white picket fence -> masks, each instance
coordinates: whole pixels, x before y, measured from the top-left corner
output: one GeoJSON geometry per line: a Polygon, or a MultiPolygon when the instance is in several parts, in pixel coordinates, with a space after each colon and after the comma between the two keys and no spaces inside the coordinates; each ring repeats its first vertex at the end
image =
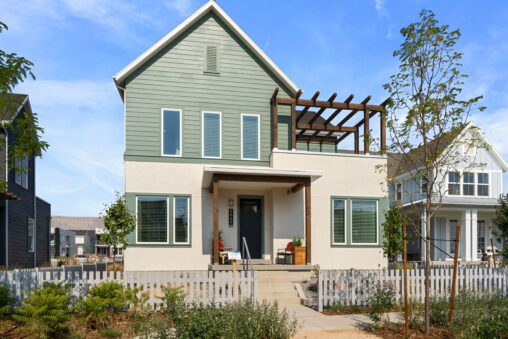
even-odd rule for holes
{"type": "MultiPolygon", "coordinates": [[[[402,270],[320,270],[318,277],[318,307],[321,312],[324,307],[334,305],[349,306],[354,305],[363,306],[368,305],[371,297],[377,292],[378,288],[392,290],[395,294],[396,301],[400,301],[403,297],[404,290],[402,270]]],[[[481,294],[498,292],[508,296],[508,268],[492,268],[477,266],[459,267],[457,273],[457,290],[466,289],[475,291],[481,294]]],[[[431,295],[435,296],[439,295],[444,296],[449,295],[452,285],[453,269],[448,267],[441,268],[431,268],[430,283],[431,295]]],[[[423,302],[425,281],[424,269],[408,269],[408,296],[423,302]]]]}
{"type": "Polygon", "coordinates": [[[257,273],[250,271],[140,271],[112,272],[98,271],[67,271],[47,269],[21,269],[9,271],[0,271],[0,281],[10,288],[18,302],[22,301],[32,289],[41,287],[45,282],[63,283],[71,285],[71,294],[78,298],[85,297],[89,288],[95,284],[105,281],[115,280],[129,287],[137,287],[148,295],[150,305],[155,309],[162,301],[158,298],[163,296],[162,286],[180,287],[185,294],[187,302],[200,302],[205,304],[230,302],[245,298],[257,298],[257,273]]]}

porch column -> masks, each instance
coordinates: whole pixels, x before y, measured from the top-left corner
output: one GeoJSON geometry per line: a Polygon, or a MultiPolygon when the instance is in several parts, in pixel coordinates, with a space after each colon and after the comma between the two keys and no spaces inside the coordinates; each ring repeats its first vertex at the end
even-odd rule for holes
{"type": "Polygon", "coordinates": [[[311,179],[307,178],[305,181],[305,229],[306,237],[305,235],[306,243],[306,258],[307,264],[311,264],[312,260],[311,259],[311,179]]]}
{"type": "Polygon", "coordinates": [[[213,251],[213,263],[218,265],[219,261],[219,220],[218,209],[219,205],[218,196],[219,192],[218,191],[218,179],[215,175],[212,181],[213,197],[213,220],[214,228],[213,251]]]}
{"type": "Polygon", "coordinates": [[[421,229],[420,231],[422,236],[421,243],[421,261],[423,262],[425,261],[426,251],[426,247],[425,238],[427,237],[426,230],[426,208],[424,208],[422,212],[420,217],[421,219],[421,229]]]}
{"type": "Polygon", "coordinates": [[[463,212],[462,224],[464,232],[461,232],[460,242],[461,241],[463,246],[459,246],[462,248],[462,257],[463,261],[471,261],[471,210],[468,209],[463,212]],[[464,234],[464,236],[461,235],[464,234]]]}
{"type": "Polygon", "coordinates": [[[471,210],[471,221],[470,219],[471,225],[471,260],[474,261],[478,260],[478,256],[477,252],[478,246],[478,229],[477,214],[477,210],[471,210]]]}

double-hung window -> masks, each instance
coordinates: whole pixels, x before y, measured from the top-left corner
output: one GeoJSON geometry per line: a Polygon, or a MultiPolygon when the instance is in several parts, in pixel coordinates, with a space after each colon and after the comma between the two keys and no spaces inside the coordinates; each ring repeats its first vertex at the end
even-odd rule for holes
{"type": "Polygon", "coordinates": [[[260,160],[260,115],[245,114],[241,114],[241,156],[242,160],[260,160]]]}
{"type": "Polygon", "coordinates": [[[377,244],[377,225],[378,219],[377,215],[378,211],[377,200],[351,200],[351,209],[352,213],[351,220],[351,240],[352,244],[377,244]]]}
{"type": "Polygon", "coordinates": [[[466,196],[474,196],[475,194],[475,177],[474,173],[465,172],[463,175],[463,195],[466,196]]]}
{"type": "Polygon", "coordinates": [[[333,244],[346,244],[346,200],[342,199],[332,199],[333,212],[332,210],[333,216],[333,244]]]}
{"type": "Polygon", "coordinates": [[[396,200],[398,201],[402,201],[403,197],[402,188],[402,183],[396,183],[396,200]]]}
{"type": "Polygon", "coordinates": [[[448,195],[460,195],[460,176],[458,172],[449,172],[448,175],[448,195]]]}
{"type": "Polygon", "coordinates": [[[189,244],[189,197],[173,197],[173,227],[174,233],[173,238],[175,244],[189,244]]]}
{"type": "Polygon", "coordinates": [[[489,195],[489,174],[487,173],[477,173],[477,180],[478,178],[477,185],[477,195],[480,196],[488,197],[489,195]]]}
{"type": "Polygon", "coordinates": [[[221,112],[202,112],[202,156],[205,158],[221,158],[221,143],[222,139],[221,132],[221,112]]]}
{"type": "Polygon", "coordinates": [[[17,156],[14,160],[15,164],[15,183],[21,186],[26,189],[28,189],[28,156],[25,155],[22,159],[17,158],[17,156]]]}
{"type": "Polygon", "coordinates": [[[182,111],[173,109],[162,109],[162,156],[182,156],[182,111]]]}
{"type": "Polygon", "coordinates": [[[167,244],[169,243],[168,230],[168,197],[148,196],[139,196],[137,199],[137,219],[136,242],[139,243],[167,244]]]}

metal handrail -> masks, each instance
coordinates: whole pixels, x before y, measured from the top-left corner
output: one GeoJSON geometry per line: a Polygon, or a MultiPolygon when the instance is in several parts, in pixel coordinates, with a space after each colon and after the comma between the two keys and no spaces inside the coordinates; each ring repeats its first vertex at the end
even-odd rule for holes
{"type": "Polygon", "coordinates": [[[248,269],[250,265],[250,271],[253,273],[251,274],[252,280],[252,291],[254,294],[254,270],[250,253],[245,237],[242,237],[242,268],[245,273],[246,269],[246,265],[245,261],[247,260],[247,269],[248,269]]]}

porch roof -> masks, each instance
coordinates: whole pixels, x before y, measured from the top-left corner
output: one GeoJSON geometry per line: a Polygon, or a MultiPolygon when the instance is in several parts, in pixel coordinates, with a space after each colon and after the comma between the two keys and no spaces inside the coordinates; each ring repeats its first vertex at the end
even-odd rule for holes
{"type": "Polygon", "coordinates": [[[263,168],[246,167],[224,166],[205,166],[203,170],[203,177],[202,188],[208,188],[213,175],[216,174],[244,175],[245,176],[267,176],[267,182],[269,177],[283,177],[292,178],[290,177],[300,178],[304,177],[314,181],[318,179],[323,175],[323,171],[319,170],[306,170],[284,169],[278,169],[262,167],[263,168]]]}

